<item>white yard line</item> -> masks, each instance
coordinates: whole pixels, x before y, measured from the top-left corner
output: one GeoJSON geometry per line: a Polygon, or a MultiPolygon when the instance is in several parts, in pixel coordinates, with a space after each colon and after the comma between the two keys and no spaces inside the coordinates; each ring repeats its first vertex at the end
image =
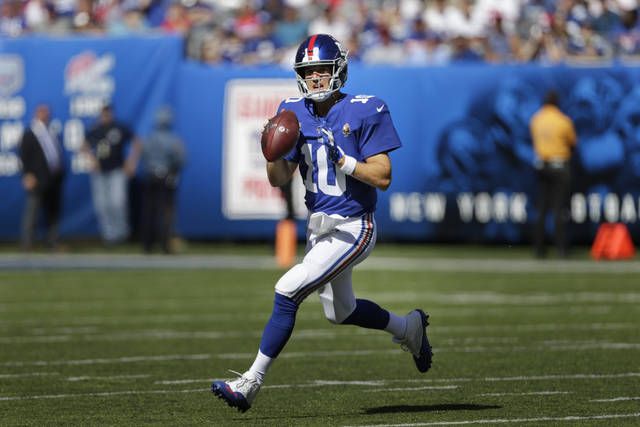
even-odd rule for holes
{"type": "Polygon", "coordinates": [[[640,302],[640,292],[594,292],[590,291],[549,293],[541,292],[528,292],[516,294],[510,293],[486,291],[447,293],[408,291],[402,292],[368,292],[368,296],[377,301],[389,303],[393,302],[424,301],[432,304],[455,305],[492,305],[543,306],[570,303],[574,304],[581,303],[604,303],[627,304],[636,304],[640,302]]]}
{"type": "MultiPolygon", "coordinates": [[[[304,383],[294,384],[282,384],[266,385],[262,388],[308,388],[326,386],[357,386],[380,387],[395,383],[424,383],[428,384],[437,383],[483,382],[495,382],[499,381],[522,382],[552,380],[571,380],[576,379],[593,380],[619,378],[640,378],[640,372],[626,372],[628,373],[604,374],[567,374],[536,376],[500,377],[494,377],[474,378],[468,377],[456,378],[402,379],[370,380],[354,380],[350,381],[328,380],[315,380],[304,383]]],[[[155,381],[154,384],[168,385],[173,384],[202,383],[210,383],[217,379],[202,378],[200,379],[180,379],[155,381]]],[[[549,392],[544,391],[532,393],[550,394],[553,393],[570,393],[568,392],[549,392]]],[[[453,386],[445,386],[446,388],[457,387],[456,385],[453,386]]]]}
{"type": "MultiPolygon", "coordinates": [[[[0,337],[0,344],[55,343],[67,343],[71,341],[89,342],[114,341],[163,340],[195,339],[210,340],[233,338],[259,338],[262,334],[263,330],[197,331],[163,330],[152,329],[144,330],[101,334],[97,333],[88,335],[76,334],[48,336],[44,335],[25,335],[0,337]]],[[[516,331],[530,332],[543,331],[573,331],[624,330],[637,328],[637,324],[631,323],[613,323],[565,323],[506,325],[480,326],[476,325],[438,326],[437,331],[442,333],[469,332],[477,331],[485,333],[489,332],[516,331]]],[[[294,331],[294,338],[299,339],[332,339],[343,336],[377,336],[381,332],[372,330],[360,329],[353,331],[348,329],[332,327],[324,329],[301,329],[294,331]]],[[[451,337],[444,341],[451,344],[456,343],[514,343],[519,341],[522,337],[486,337],[480,336],[459,338],[451,337]]],[[[567,341],[562,343],[557,341],[555,345],[570,345],[578,343],[567,341]]],[[[595,340],[591,342],[580,341],[581,344],[599,344],[595,340]]]]}
{"type": "Polygon", "coordinates": [[[534,392],[518,392],[496,393],[481,393],[476,395],[481,396],[493,396],[497,397],[504,396],[516,396],[539,395],[558,395],[571,394],[574,392],[568,391],[536,391],[534,392]]]}
{"type": "Polygon", "coordinates": [[[190,393],[197,392],[204,392],[210,389],[201,389],[177,390],[130,390],[111,392],[83,393],[66,394],[46,395],[24,396],[0,396],[0,401],[34,400],[45,399],[58,399],[69,398],[92,397],[106,397],[122,395],[158,394],[190,393]]]}
{"type": "MultiPolygon", "coordinates": [[[[503,353],[530,352],[543,350],[548,351],[578,351],[609,350],[640,350],[640,343],[591,343],[593,344],[577,343],[579,344],[547,345],[542,344],[537,346],[466,346],[434,347],[434,353],[503,353]]],[[[324,351],[294,352],[283,353],[279,357],[283,359],[303,358],[312,357],[334,357],[347,356],[352,357],[378,355],[395,354],[399,353],[397,349],[381,350],[346,350],[324,351]]],[[[214,355],[217,359],[232,360],[243,360],[255,358],[255,353],[223,353],[214,355]]]]}
{"type": "Polygon", "coordinates": [[[506,381],[523,381],[540,380],[573,379],[596,379],[625,378],[640,377],[640,372],[626,372],[628,373],[608,374],[560,374],[550,375],[528,376],[497,377],[486,377],[482,379],[485,381],[493,382],[506,381]]]}
{"type": "MultiPolygon", "coordinates": [[[[255,320],[264,321],[264,313],[243,313],[235,314],[227,313],[213,314],[200,312],[191,314],[155,315],[149,315],[129,314],[116,317],[110,316],[75,316],[71,319],[66,318],[59,324],[55,323],[57,319],[47,319],[47,324],[51,325],[51,329],[41,327],[42,322],[41,318],[4,319],[0,321],[0,329],[9,329],[15,325],[39,325],[33,329],[34,335],[57,334],[64,333],[58,329],[63,326],[76,325],[94,325],[92,329],[97,329],[98,326],[113,325],[119,326],[136,324],[159,323],[163,325],[171,323],[213,323],[222,321],[255,320]]],[[[477,317],[479,313],[486,317],[504,317],[505,313],[512,313],[514,308],[507,306],[494,306],[488,311],[485,306],[467,307],[457,306],[453,309],[437,309],[438,318],[442,319],[446,318],[477,317]]],[[[612,312],[618,307],[611,305],[603,305],[599,304],[595,306],[586,306],[566,307],[566,305],[546,306],[545,310],[559,311],[563,314],[583,314],[604,315],[612,312]]],[[[299,314],[299,318],[305,320],[325,319],[320,311],[306,311],[299,314]]],[[[538,313],[540,309],[536,306],[520,306],[517,311],[524,313],[534,312],[538,313]]],[[[640,311],[640,307],[628,306],[624,309],[640,311]]]]}
{"type": "Polygon", "coordinates": [[[22,336],[0,337],[0,344],[17,344],[40,343],[66,343],[74,339],[74,336],[70,335],[63,335],[59,336],[22,336]]]}
{"type": "MultiPolygon", "coordinates": [[[[131,356],[112,358],[64,360],[9,361],[0,363],[0,366],[12,367],[23,366],[87,365],[129,363],[177,360],[203,360],[214,358],[225,360],[249,360],[255,357],[255,353],[224,353],[220,354],[195,354],[148,356],[131,356]]],[[[435,348],[434,353],[506,353],[539,351],[543,349],[547,351],[582,351],[605,350],[640,350],[640,343],[595,343],[591,344],[579,343],[577,344],[522,346],[456,346],[435,348]]],[[[337,357],[346,356],[351,357],[394,354],[400,354],[400,349],[391,349],[383,350],[371,349],[369,350],[341,350],[323,351],[291,352],[283,353],[279,357],[283,359],[289,359],[315,357],[337,357]]]]}
{"type": "Polygon", "coordinates": [[[213,383],[211,382],[218,380],[217,379],[210,379],[193,379],[171,380],[166,380],[154,381],[154,384],[165,385],[181,384],[202,383],[213,383]]]}
{"type": "Polygon", "coordinates": [[[640,397],[636,396],[632,396],[634,397],[619,397],[604,399],[595,399],[589,401],[591,402],[608,402],[627,401],[640,400],[640,397]]]}
{"type": "MultiPolygon", "coordinates": [[[[181,255],[173,257],[153,257],[135,254],[26,254],[8,253],[0,256],[0,269],[26,270],[31,269],[98,269],[113,270],[136,269],[226,269],[279,270],[273,256],[246,255],[181,255]]],[[[635,261],[611,262],[596,262],[588,260],[570,260],[564,261],[548,260],[489,258],[454,258],[394,257],[378,256],[374,254],[359,266],[360,270],[466,272],[538,273],[596,273],[619,274],[640,273],[640,262],[635,261]]]]}
{"type": "MultiPolygon", "coordinates": [[[[504,306],[555,306],[568,303],[577,304],[594,303],[636,305],[640,302],[640,292],[575,292],[553,293],[532,292],[517,294],[485,291],[449,293],[421,291],[394,292],[367,292],[367,296],[377,301],[388,303],[412,302],[417,301],[440,305],[483,306],[491,305],[504,306]]],[[[147,299],[143,301],[126,299],[111,300],[99,299],[90,299],[82,301],[81,308],[85,310],[93,308],[102,309],[107,304],[116,304],[120,306],[135,306],[138,310],[157,309],[179,305],[188,309],[193,306],[200,307],[204,304],[201,299],[189,297],[179,298],[147,299]]],[[[59,311],[71,311],[77,309],[79,305],[79,301],[63,300],[52,301],[42,300],[30,300],[7,303],[0,303],[0,307],[4,313],[20,313],[26,310],[42,312],[59,311]]]]}
{"type": "Polygon", "coordinates": [[[59,375],[59,373],[57,372],[30,372],[32,373],[10,374],[0,374],[0,379],[17,378],[27,377],[38,376],[52,376],[59,375]]]}
{"type": "Polygon", "coordinates": [[[146,374],[132,374],[130,375],[125,375],[103,376],[83,376],[67,377],[66,381],[72,382],[87,381],[99,381],[104,380],[109,381],[111,380],[130,379],[148,378],[152,375],[146,374]]]}
{"type": "Polygon", "coordinates": [[[372,393],[377,392],[402,391],[407,391],[430,390],[446,390],[457,389],[459,386],[452,385],[450,386],[431,386],[413,387],[391,388],[387,388],[368,390],[363,391],[372,393]]]}
{"type": "Polygon", "coordinates": [[[406,427],[429,426],[463,425],[480,424],[509,424],[526,423],[559,422],[569,422],[595,420],[603,420],[629,418],[636,418],[640,417],[640,412],[635,413],[619,414],[608,414],[588,416],[543,417],[529,418],[495,419],[485,419],[462,421],[448,421],[434,422],[414,423],[392,424],[377,424],[350,426],[343,427],[406,427]]]}
{"type": "Polygon", "coordinates": [[[77,360],[33,361],[13,361],[1,363],[0,366],[45,366],[68,365],[84,365],[129,363],[162,361],[179,360],[204,360],[212,358],[210,354],[187,354],[185,355],[146,356],[134,356],[114,358],[82,359],[77,360]]]}

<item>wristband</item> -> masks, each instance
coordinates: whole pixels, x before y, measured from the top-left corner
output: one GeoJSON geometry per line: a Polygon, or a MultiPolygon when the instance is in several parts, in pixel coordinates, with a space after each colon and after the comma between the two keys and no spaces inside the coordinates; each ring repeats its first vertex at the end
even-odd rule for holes
{"type": "Polygon", "coordinates": [[[356,167],[357,161],[355,158],[347,155],[344,156],[344,161],[343,165],[339,167],[340,170],[347,175],[352,175],[356,167]]]}

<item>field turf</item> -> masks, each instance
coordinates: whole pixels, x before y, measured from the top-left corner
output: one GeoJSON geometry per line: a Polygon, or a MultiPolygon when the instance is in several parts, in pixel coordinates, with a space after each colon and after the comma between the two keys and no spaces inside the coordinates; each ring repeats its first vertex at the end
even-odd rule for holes
{"type": "MultiPolygon", "coordinates": [[[[587,260],[578,261],[565,272],[543,261],[521,271],[508,267],[513,260],[497,259],[490,248],[470,258],[456,256],[451,268],[384,268],[385,255],[403,257],[402,245],[369,259],[377,268],[355,269],[354,280],[356,293],[400,314],[420,306],[431,315],[430,337],[435,352],[433,368],[426,374],[418,374],[408,353],[402,352],[384,332],[332,325],[324,319],[318,298],[313,294],[300,308],[294,335],[269,374],[253,408],[242,415],[211,395],[211,380],[234,377],[228,370],[244,371],[254,359],[263,326],[270,314],[274,283],[282,272],[276,269],[220,269],[0,270],[0,425],[237,425],[312,426],[417,425],[640,425],[640,273],[581,269],[587,260]]],[[[420,261],[420,250],[413,246],[405,256],[420,261]]]]}

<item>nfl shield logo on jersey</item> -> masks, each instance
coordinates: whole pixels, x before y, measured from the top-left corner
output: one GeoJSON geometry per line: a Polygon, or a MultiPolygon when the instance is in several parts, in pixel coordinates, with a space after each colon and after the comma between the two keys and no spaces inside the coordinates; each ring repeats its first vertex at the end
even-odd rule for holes
{"type": "Polygon", "coordinates": [[[345,123],[342,128],[342,132],[345,137],[347,137],[350,135],[351,131],[349,123],[345,123]]]}

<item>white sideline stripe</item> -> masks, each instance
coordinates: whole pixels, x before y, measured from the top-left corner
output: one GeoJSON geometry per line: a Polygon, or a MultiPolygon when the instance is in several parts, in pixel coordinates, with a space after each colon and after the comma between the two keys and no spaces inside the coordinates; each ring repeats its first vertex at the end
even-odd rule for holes
{"type": "MultiPolygon", "coordinates": [[[[199,339],[207,340],[229,338],[261,337],[263,330],[244,331],[240,330],[221,331],[193,331],[189,332],[174,330],[142,330],[135,332],[130,332],[86,335],[62,335],[50,336],[42,335],[12,336],[0,337],[0,343],[12,344],[61,342],[67,342],[72,340],[88,342],[101,341],[124,341],[145,339],[154,340],[199,339]]],[[[444,333],[477,331],[481,332],[502,331],[522,331],[599,330],[620,330],[637,328],[637,324],[626,322],[598,323],[533,324],[480,326],[472,325],[446,326],[439,326],[437,330],[444,333]]],[[[380,332],[364,329],[353,332],[334,327],[330,328],[300,329],[293,332],[296,339],[318,339],[323,338],[332,339],[337,337],[350,336],[354,333],[359,336],[378,336],[380,332]]],[[[462,338],[448,338],[446,342],[453,343],[463,342],[492,343],[510,343],[517,342],[522,337],[464,337],[462,338]]],[[[571,343],[577,341],[566,341],[562,344],[571,343]]],[[[587,343],[595,343],[599,341],[592,340],[587,343]]],[[[556,344],[560,343],[556,340],[556,344]]]]}
{"type": "Polygon", "coordinates": [[[93,380],[102,380],[127,379],[146,378],[151,376],[147,374],[133,374],[131,375],[126,375],[104,376],[82,376],[70,377],[66,378],[66,381],[73,382],[93,380]]]}
{"type": "Polygon", "coordinates": [[[640,372],[627,372],[629,373],[609,374],[563,374],[551,375],[529,376],[499,377],[486,377],[482,380],[491,382],[500,381],[522,381],[539,380],[562,379],[594,379],[617,378],[640,377],[640,372]]]}
{"type": "Polygon", "coordinates": [[[166,380],[154,381],[154,384],[165,385],[179,384],[200,383],[211,383],[218,379],[185,379],[183,380],[166,380]]]}
{"type": "Polygon", "coordinates": [[[40,376],[48,376],[59,375],[59,373],[57,372],[31,372],[33,373],[12,374],[0,374],[0,378],[19,378],[23,377],[40,376]]]}
{"type": "Polygon", "coordinates": [[[56,336],[22,336],[4,337],[0,337],[0,344],[12,344],[35,343],[47,343],[64,342],[68,342],[73,339],[73,335],[60,335],[56,336]]]}
{"type": "MultiPolygon", "coordinates": [[[[471,347],[436,347],[433,353],[506,353],[538,351],[542,349],[549,351],[565,351],[610,350],[640,350],[640,343],[578,343],[580,344],[562,345],[545,345],[533,347],[521,346],[497,347],[498,346],[485,347],[481,346],[471,347]]],[[[393,354],[397,354],[399,350],[339,350],[335,351],[295,352],[284,353],[278,357],[282,359],[291,358],[322,357],[351,356],[363,356],[393,354]]],[[[255,353],[223,353],[215,355],[215,358],[227,360],[238,360],[251,359],[255,357],[255,353]]]]}
{"type": "Polygon", "coordinates": [[[603,399],[595,399],[589,401],[591,402],[608,402],[625,401],[636,400],[640,400],[640,397],[615,397],[617,398],[603,399]]]}
{"type": "Polygon", "coordinates": [[[157,361],[182,360],[203,360],[208,359],[212,356],[209,354],[192,354],[190,355],[177,355],[155,356],[135,356],[115,358],[84,359],[76,360],[39,361],[14,361],[2,363],[1,366],[31,366],[76,365],[89,365],[98,364],[121,363],[131,363],[157,361]]]}
{"type": "Polygon", "coordinates": [[[541,422],[564,421],[570,422],[575,421],[600,420],[627,418],[633,418],[640,417],[640,412],[636,413],[620,414],[608,414],[588,416],[545,417],[529,418],[497,419],[484,419],[464,421],[447,421],[435,422],[417,423],[395,424],[377,424],[350,426],[343,427],[406,427],[429,426],[463,425],[476,424],[500,424],[523,423],[541,422]]]}
{"type": "Polygon", "coordinates": [[[519,392],[496,393],[481,393],[476,395],[481,396],[516,396],[537,395],[552,395],[567,394],[571,394],[574,392],[566,391],[537,391],[535,392],[519,392]]]}
{"type": "Polygon", "coordinates": [[[370,292],[369,296],[376,301],[389,303],[393,302],[424,301],[432,304],[453,305],[506,305],[527,306],[554,305],[566,303],[600,303],[633,304],[640,302],[640,292],[599,292],[591,291],[554,293],[530,292],[518,294],[509,294],[501,292],[484,291],[447,293],[439,292],[427,292],[405,291],[403,292],[370,292]]]}
{"type": "MultiPolygon", "coordinates": [[[[637,305],[640,301],[640,292],[596,292],[592,291],[555,293],[524,293],[515,295],[499,292],[482,291],[470,292],[427,292],[405,291],[403,292],[369,292],[368,296],[376,301],[387,303],[394,303],[419,301],[431,304],[444,305],[477,306],[486,307],[486,305],[528,307],[549,306],[555,306],[567,303],[591,303],[637,305]]],[[[134,305],[138,310],[156,309],[178,305],[182,307],[201,306],[202,302],[195,298],[177,298],[149,299],[142,301],[124,299],[110,300],[98,298],[83,301],[82,308],[86,310],[92,308],[103,308],[105,304],[134,305]]],[[[30,300],[20,302],[0,303],[0,310],[9,313],[21,313],[27,310],[40,312],[47,311],[72,311],[78,307],[78,302],[69,300],[50,301],[46,300],[30,300]]]]}
{"type": "MultiPolygon", "coordinates": [[[[44,343],[77,341],[88,342],[115,341],[135,341],[143,339],[152,340],[202,339],[207,340],[230,338],[241,338],[250,337],[260,338],[263,330],[245,331],[228,331],[224,332],[212,331],[199,331],[189,332],[170,330],[151,330],[147,331],[85,335],[39,336],[14,336],[0,337],[0,343],[9,344],[44,343]]],[[[561,324],[528,324],[507,326],[503,325],[498,325],[482,327],[469,325],[453,326],[442,326],[437,329],[441,333],[468,331],[479,331],[483,332],[498,331],[549,331],[572,330],[612,330],[635,329],[637,324],[630,323],[561,324]]],[[[294,332],[295,339],[332,339],[354,334],[338,328],[329,328],[327,329],[302,329],[294,332]]],[[[469,343],[514,343],[522,339],[521,337],[466,337],[462,338],[449,338],[441,343],[445,342],[450,344],[462,342],[469,343]]],[[[548,340],[544,344],[601,344],[597,340],[586,341],[568,341],[548,340]]],[[[354,333],[359,336],[378,336],[380,332],[369,330],[359,330],[354,333]]]]}
{"type": "MultiPolygon", "coordinates": [[[[231,269],[280,270],[272,256],[214,255],[181,255],[173,257],[157,257],[133,254],[31,254],[7,253],[0,257],[0,269],[97,269],[112,270],[135,269],[231,269]]],[[[594,262],[589,260],[545,260],[496,258],[492,259],[470,258],[426,258],[422,257],[406,258],[379,256],[374,254],[359,266],[360,270],[467,272],[492,272],[535,273],[600,273],[617,274],[640,273],[640,263],[634,260],[628,261],[594,262]]]]}
{"type": "Polygon", "coordinates": [[[447,390],[460,388],[458,386],[452,385],[450,386],[429,386],[415,387],[393,388],[385,388],[381,389],[365,390],[365,392],[371,392],[369,393],[377,392],[400,391],[407,391],[430,390],[447,390]]]}
{"type": "Polygon", "coordinates": [[[328,380],[315,380],[309,382],[305,384],[281,384],[264,386],[263,388],[272,388],[276,389],[291,388],[308,388],[330,386],[348,386],[346,385],[355,386],[383,386],[386,382],[383,380],[376,380],[350,381],[328,380]]]}
{"type": "MultiPolygon", "coordinates": [[[[413,379],[368,380],[339,381],[337,380],[316,380],[300,384],[284,384],[266,385],[261,388],[306,388],[324,386],[341,386],[345,385],[368,386],[380,387],[392,383],[452,383],[482,381],[486,382],[509,381],[516,381],[553,380],[588,379],[592,380],[603,379],[640,377],[640,372],[627,372],[629,373],[607,374],[576,374],[533,376],[503,377],[467,378],[413,379]]],[[[168,380],[156,381],[153,383],[166,385],[173,384],[202,383],[209,383],[218,379],[183,379],[181,380],[168,380]]],[[[539,393],[555,393],[553,392],[536,392],[539,393]]],[[[570,393],[568,392],[556,392],[559,393],[570,393]]]]}
{"type": "MultiPolygon", "coordinates": [[[[181,315],[177,314],[164,316],[158,315],[129,315],[116,318],[99,316],[75,316],[71,319],[64,319],[64,325],[83,325],[87,324],[104,325],[111,325],[159,323],[164,325],[168,323],[201,322],[215,322],[219,321],[248,320],[264,321],[264,314],[250,313],[243,313],[242,315],[226,313],[213,314],[193,313],[195,314],[181,315]]],[[[511,313],[514,308],[506,306],[495,306],[488,312],[485,306],[476,306],[466,307],[458,306],[453,309],[443,310],[438,310],[438,318],[477,317],[478,313],[493,317],[503,317],[505,312],[511,313]]],[[[563,313],[580,314],[606,314],[614,311],[614,306],[610,305],[568,307],[564,306],[547,306],[545,310],[557,310],[563,313]]],[[[40,324],[41,320],[32,318],[23,319],[0,320],[0,328],[7,329],[14,325],[29,325],[40,324]]],[[[47,319],[53,328],[49,330],[42,328],[34,328],[34,335],[53,334],[60,334],[60,330],[56,329],[55,319],[47,319]],[[36,333],[37,329],[44,330],[40,333],[36,333]]],[[[323,315],[318,312],[303,312],[299,314],[300,318],[306,320],[324,319],[323,315]]],[[[539,306],[522,306],[517,309],[523,312],[532,311],[539,312],[539,306]]],[[[629,306],[625,309],[640,311],[636,306],[629,306]]]]}
{"type": "Polygon", "coordinates": [[[123,395],[155,394],[163,394],[184,393],[201,392],[210,390],[208,389],[203,389],[176,390],[129,390],[113,392],[82,393],[72,394],[45,395],[25,396],[0,396],[0,401],[30,400],[47,399],[61,399],[66,398],[89,397],[105,397],[123,395]]]}
{"type": "MultiPolygon", "coordinates": [[[[323,380],[316,380],[305,384],[290,384],[268,385],[262,386],[263,389],[268,388],[302,388],[328,386],[349,385],[374,386],[383,386],[386,381],[382,380],[376,380],[370,381],[366,380],[362,381],[345,381],[323,380]]],[[[183,380],[167,380],[155,381],[154,384],[166,385],[177,384],[200,383],[217,381],[214,379],[185,379],[183,380]]]]}

